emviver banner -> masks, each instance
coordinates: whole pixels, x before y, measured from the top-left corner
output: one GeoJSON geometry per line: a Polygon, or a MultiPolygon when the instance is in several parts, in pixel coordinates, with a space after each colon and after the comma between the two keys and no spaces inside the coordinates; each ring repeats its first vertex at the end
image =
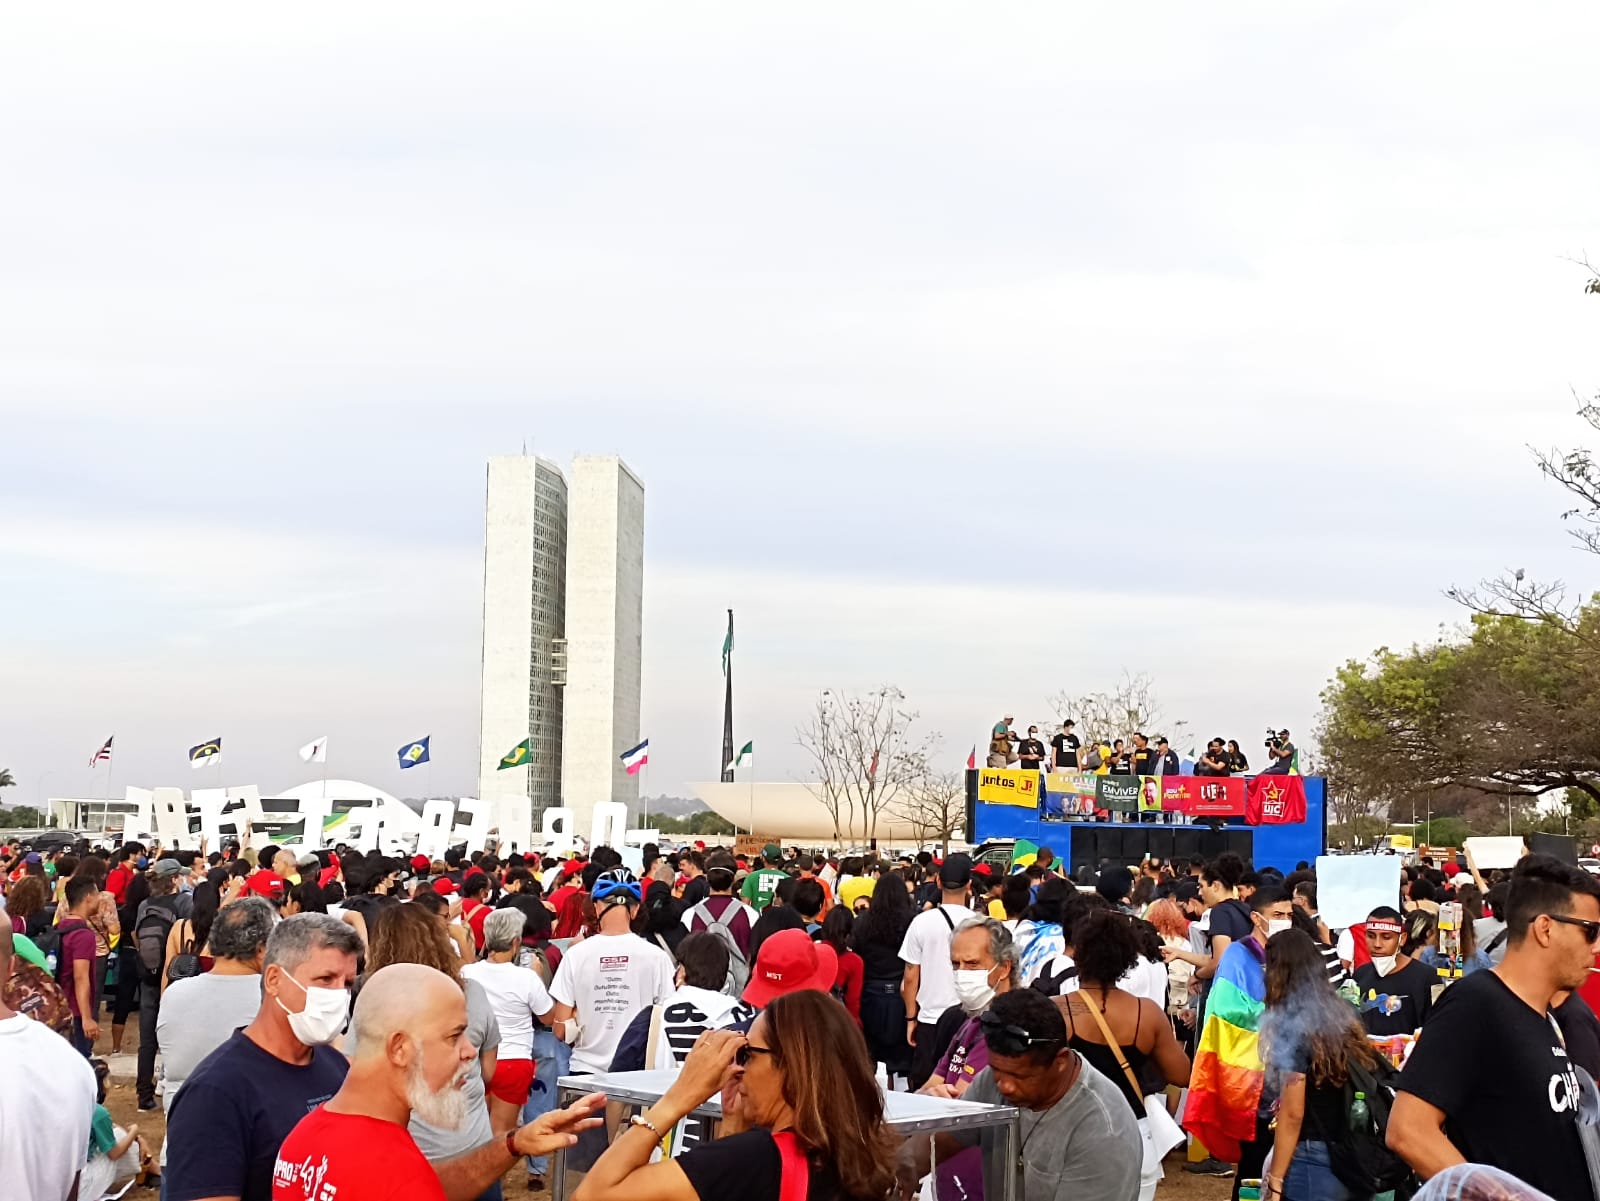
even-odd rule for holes
{"type": "Polygon", "coordinates": [[[1106,775],[1096,777],[1098,808],[1110,812],[1136,812],[1140,806],[1141,789],[1139,777],[1124,775],[1106,775]]]}
{"type": "Polygon", "coordinates": [[[984,768],[980,771],[978,797],[981,803],[1001,804],[1029,808],[1038,807],[1040,799],[1040,772],[1032,770],[1027,771],[984,768]]]}

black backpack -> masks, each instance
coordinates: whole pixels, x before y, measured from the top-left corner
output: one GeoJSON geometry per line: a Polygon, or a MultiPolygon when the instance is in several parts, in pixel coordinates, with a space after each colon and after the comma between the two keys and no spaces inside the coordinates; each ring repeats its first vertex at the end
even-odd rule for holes
{"type": "Polygon", "coordinates": [[[177,918],[175,902],[170,896],[148,899],[140,907],[134,930],[136,952],[141,967],[149,980],[158,981],[165,963],[167,937],[177,918]]]}
{"type": "Polygon", "coordinates": [[[1328,1141],[1329,1162],[1334,1175],[1353,1192],[1367,1197],[1394,1190],[1402,1196],[1410,1196],[1413,1173],[1408,1164],[1386,1146],[1386,1131],[1399,1074],[1381,1054],[1374,1070],[1352,1061],[1348,1065],[1348,1075],[1345,1087],[1345,1113],[1351,1113],[1356,1092],[1363,1092],[1368,1114],[1364,1127],[1353,1127],[1348,1124],[1328,1141]]]}
{"type": "Polygon", "coordinates": [[[46,927],[36,936],[31,939],[38,950],[51,965],[51,973],[59,982],[60,976],[61,932],[58,926],[52,924],[46,927]]]}

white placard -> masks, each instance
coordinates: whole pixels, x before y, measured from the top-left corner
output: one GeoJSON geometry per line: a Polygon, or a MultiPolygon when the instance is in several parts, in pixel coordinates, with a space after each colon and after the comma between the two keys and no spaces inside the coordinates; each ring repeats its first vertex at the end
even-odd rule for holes
{"type": "Polygon", "coordinates": [[[1398,908],[1402,858],[1395,856],[1360,855],[1344,856],[1318,856],[1316,863],[1318,908],[1321,919],[1331,929],[1344,929],[1364,921],[1374,909],[1383,906],[1398,908]]]}
{"type": "Polygon", "coordinates": [[[625,843],[624,837],[627,823],[627,805],[617,802],[602,802],[596,804],[592,815],[590,849],[602,845],[610,846],[620,852],[625,843]]]}
{"type": "Polygon", "coordinates": [[[1479,871],[1495,869],[1508,870],[1513,868],[1526,853],[1526,846],[1521,836],[1495,836],[1491,837],[1470,837],[1464,840],[1464,850],[1471,856],[1471,861],[1479,871]]]}
{"type": "Polygon", "coordinates": [[[425,801],[421,816],[421,830],[418,843],[418,853],[427,856],[431,860],[441,859],[449,846],[456,806],[451,800],[434,798],[425,801]]]}

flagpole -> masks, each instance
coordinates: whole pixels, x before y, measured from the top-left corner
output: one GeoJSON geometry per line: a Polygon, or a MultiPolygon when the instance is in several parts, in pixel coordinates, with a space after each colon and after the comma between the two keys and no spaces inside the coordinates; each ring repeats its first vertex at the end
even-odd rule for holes
{"type": "Polygon", "coordinates": [[[753,748],[750,755],[749,780],[749,800],[750,834],[754,836],[754,784],[755,780],[754,763],[754,753],[753,748]]]}

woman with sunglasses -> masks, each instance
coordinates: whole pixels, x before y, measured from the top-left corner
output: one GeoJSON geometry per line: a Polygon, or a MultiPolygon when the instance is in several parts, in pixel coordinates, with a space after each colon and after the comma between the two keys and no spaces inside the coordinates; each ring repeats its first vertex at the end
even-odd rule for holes
{"type": "Polygon", "coordinates": [[[883,1201],[894,1183],[894,1139],[884,1121],[883,1102],[862,1035],[842,1006],[823,992],[803,990],[774,998],[746,1035],[719,1029],[700,1035],[669,1091],[625,1125],[576,1190],[573,1201],[779,1201],[786,1181],[809,1201],[883,1201]],[[657,1163],[648,1162],[664,1134],[720,1090],[724,1116],[720,1137],[657,1163]]]}

